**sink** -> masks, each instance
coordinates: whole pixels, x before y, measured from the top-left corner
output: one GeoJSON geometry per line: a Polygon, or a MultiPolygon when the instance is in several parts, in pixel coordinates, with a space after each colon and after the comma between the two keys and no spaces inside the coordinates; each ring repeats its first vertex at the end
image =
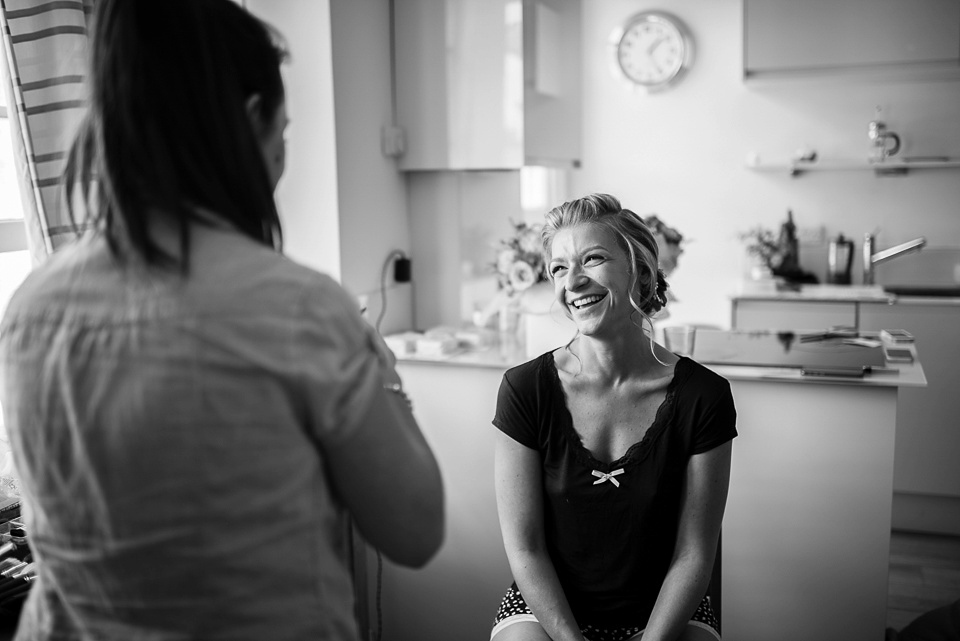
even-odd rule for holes
{"type": "Polygon", "coordinates": [[[904,297],[960,297],[960,247],[925,247],[921,252],[903,256],[878,266],[876,271],[877,281],[886,293],[904,297]]]}
{"type": "Polygon", "coordinates": [[[960,298],[960,285],[947,286],[913,285],[884,285],[883,290],[887,293],[905,297],[909,296],[918,297],[955,297],[960,298]]]}

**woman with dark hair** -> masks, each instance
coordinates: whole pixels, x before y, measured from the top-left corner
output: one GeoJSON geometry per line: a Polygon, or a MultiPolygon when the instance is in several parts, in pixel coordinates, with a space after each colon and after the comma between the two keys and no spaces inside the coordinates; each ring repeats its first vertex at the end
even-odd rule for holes
{"type": "Polygon", "coordinates": [[[20,619],[17,639],[204,639],[359,639],[354,616],[348,517],[370,543],[400,565],[421,566],[436,552],[443,538],[443,493],[438,465],[408,407],[390,352],[361,316],[354,300],[331,278],[285,259],[273,191],[284,169],[286,110],[280,68],[284,53],[277,34],[230,0],[98,1],[92,36],[89,114],[70,154],[65,174],[66,202],[89,231],[35,270],[13,297],[0,327],[0,393],[21,483],[26,526],[38,573],[20,619]]]}
{"type": "Polygon", "coordinates": [[[667,283],[658,266],[658,242],[641,218],[609,195],[597,194],[566,203],[548,212],[542,235],[544,256],[559,305],[578,327],[570,343],[505,372],[493,423],[498,429],[495,456],[496,493],[505,549],[515,581],[501,603],[491,635],[492,641],[555,641],[696,640],[719,639],[719,629],[706,594],[714,561],[727,491],[736,414],[728,381],[688,358],[677,356],[653,341],[649,318],[664,305],[667,283]]]}

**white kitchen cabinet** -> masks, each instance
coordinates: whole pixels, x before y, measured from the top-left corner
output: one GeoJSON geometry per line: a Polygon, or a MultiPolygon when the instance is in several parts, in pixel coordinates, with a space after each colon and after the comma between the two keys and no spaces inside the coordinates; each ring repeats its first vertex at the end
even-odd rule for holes
{"type": "Polygon", "coordinates": [[[744,76],[747,80],[767,77],[871,75],[875,77],[900,77],[923,74],[960,75],[960,2],[952,0],[851,0],[798,2],[794,0],[743,0],[744,43],[744,76]]]}
{"type": "Polygon", "coordinates": [[[783,331],[790,330],[817,330],[837,326],[855,326],[857,321],[856,303],[847,301],[768,300],[758,300],[738,298],[732,302],[732,325],[734,329],[783,331]]]}
{"type": "Polygon", "coordinates": [[[405,150],[397,161],[401,170],[452,170],[517,169],[526,165],[574,167],[579,165],[581,124],[580,0],[396,0],[394,25],[397,123],[405,134],[405,150]]]}
{"type": "Polygon", "coordinates": [[[960,397],[957,386],[958,375],[957,366],[960,355],[960,304],[913,302],[893,305],[861,303],[860,308],[860,329],[870,331],[897,328],[908,329],[916,338],[917,350],[928,381],[928,387],[921,389],[902,389],[897,412],[896,458],[894,473],[894,491],[953,498],[960,504],[960,428],[960,397]]]}

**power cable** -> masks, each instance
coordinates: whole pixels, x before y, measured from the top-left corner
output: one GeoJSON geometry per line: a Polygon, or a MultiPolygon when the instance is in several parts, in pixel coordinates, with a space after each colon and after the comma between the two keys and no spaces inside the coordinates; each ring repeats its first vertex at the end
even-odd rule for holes
{"type": "Polygon", "coordinates": [[[406,260],[406,254],[400,250],[393,250],[387,257],[383,265],[381,276],[380,288],[381,298],[381,308],[376,321],[375,326],[377,332],[380,332],[380,327],[386,312],[387,303],[386,288],[387,270],[391,263],[395,259],[401,259],[406,260]]]}

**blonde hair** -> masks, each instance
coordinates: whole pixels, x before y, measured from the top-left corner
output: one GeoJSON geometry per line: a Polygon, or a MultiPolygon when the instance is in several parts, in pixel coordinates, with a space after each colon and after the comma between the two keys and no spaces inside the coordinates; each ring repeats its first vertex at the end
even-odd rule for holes
{"type": "MultiPolygon", "coordinates": [[[[610,230],[629,259],[630,288],[629,301],[640,320],[636,325],[643,332],[645,323],[652,329],[652,316],[666,305],[666,291],[669,286],[662,271],[658,268],[659,250],[655,237],[641,217],[631,210],[623,208],[619,200],[608,194],[598,193],[563,203],[547,212],[541,233],[542,249],[545,264],[549,264],[552,258],[552,245],[556,233],[563,229],[585,224],[598,226],[610,230]]],[[[651,353],[655,354],[652,330],[650,336],[651,353]]],[[[570,312],[565,309],[565,314],[570,317],[570,312]]]]}

